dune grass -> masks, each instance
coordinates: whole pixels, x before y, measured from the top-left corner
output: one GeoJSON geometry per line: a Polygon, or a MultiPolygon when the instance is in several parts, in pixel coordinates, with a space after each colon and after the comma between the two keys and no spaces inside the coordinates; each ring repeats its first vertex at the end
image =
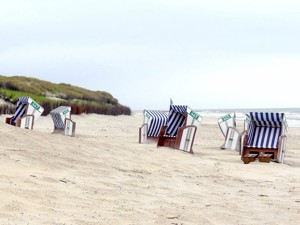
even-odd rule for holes
{"type": "Polygon", "coordinates": [[[15,104],[19,96],[29,96],[45,108],[44,115],[46,115],[54,108],[61,105],[71,105],[73,113],[79,114],[84,112],[89,113],[93,113],[113,115],[118,115],[123,114],[128,115],[132,114],[130,108],[119,104],[118,100],[111,95],[110,93],[102,91],[93,91],[79,87],[64,83],[56,84],[50,82],[28,77],[20,76],[7,77],[5,76],[0,76],[0,94],[2,98],[15,104]]]}

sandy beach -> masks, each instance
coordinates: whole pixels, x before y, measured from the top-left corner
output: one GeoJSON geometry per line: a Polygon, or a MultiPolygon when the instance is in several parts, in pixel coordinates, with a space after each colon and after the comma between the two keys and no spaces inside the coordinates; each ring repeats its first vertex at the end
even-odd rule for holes
{"type": "MultiPolygon", "coordinates": [[[[287,149],[285,164],[255,162],[244,165],[237,152],[220,150],[219,146],[223,143],[223,137],[218,127],[216,118],[205,117],[197,132],[194,148],[194,155],[167,148],[157,148],[156,143],[138,144],[138,129],[142,123],[142,114],[138,113],[129,116],[80,115],[71,117],[77,124],[75,138],[52,133],[53,124],[50,116],[38,118],[33,131],[18,128],[4,124],[6,115],[1,115],[0,132],[0,225],[24,224],[35,225],[65,225],[78,224],[82,225],[111,224],[125,225],[156,224],[182,225],[227,224],[279,224],[300,225],[300,128],[290,128],[288,132],[287,149]]],[[[238,121],[238,129],[242,130],[243,121],[238,121]]]]}

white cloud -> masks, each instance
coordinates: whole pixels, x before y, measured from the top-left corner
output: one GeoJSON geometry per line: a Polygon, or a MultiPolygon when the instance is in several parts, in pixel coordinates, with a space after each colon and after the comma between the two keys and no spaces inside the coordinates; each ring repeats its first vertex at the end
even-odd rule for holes
{"type": "Polygon", "coordinates": [[[187,104],[195,108],[216,108],[273,106],[280,107],[284,106],[297,107],[297,100],[293,95],[299,84],[297,78],[300,70],[298,65],[300,50],[298,26],[300,21],[300,2],[291,0],[282,1],[234,0],[191,1],[179,0],[109,0],[105,1],[89,0],[82,1],[58,0],[13,0],[0,3],[0,33],[2,40],[0,44],[0,74],[8,75],[21,74],[40,78],[56,82],[66,82],[92,89],[109,91],[123,103],[135,109],[150,108],[164,108],[170,97],[178,104],[187,104]]]}

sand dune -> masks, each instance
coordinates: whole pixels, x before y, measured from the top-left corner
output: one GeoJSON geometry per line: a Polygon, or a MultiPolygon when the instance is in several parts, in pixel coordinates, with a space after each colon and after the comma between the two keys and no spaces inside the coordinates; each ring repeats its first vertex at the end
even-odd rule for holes
{"type": "MultiPolygon", "coordinates": [[[[0,224],[53,224],[57,225],[82,224],[86,225],[103,224],[168,224],[172,225],[209,224],[300,224],[300,128],[290,128],[288,135],[286,164],[271,163],[267,164],[256,162],[244,166],[237,152],[218,150],[223,140],[215,119],[206,117],[198,131],[194,147],[194,155],[167,148],[156,148],[155,142],[144,145],[138,144],[138,129],[142,121],[142,114],[135,114],[131,116],[120,116],[82,115],[72,117],[77,124],[75,139],[58,134],[51,134],[53,125],[50,117],[41,117],[36,123],[33,131],[18,128],[4,124],[5,116],[1,115],[0,130],[0,224]]],[[[242,122],[238,121],[241,127],[242,122]]]]}

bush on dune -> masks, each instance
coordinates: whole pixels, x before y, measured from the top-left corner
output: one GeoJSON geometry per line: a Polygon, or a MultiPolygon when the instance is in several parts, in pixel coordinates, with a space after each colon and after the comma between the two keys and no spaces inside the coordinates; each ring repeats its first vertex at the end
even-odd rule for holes
{"type": "MultiPolygon", "coordinates": [[[[91,113],[110,115],[130,115],[132,110],[128,107],[122,105],[109,93],[101,91],[93,91],[63,83],[55,84],[47,81],[43,81],[38,79],[21,76],[16,76],[10,77],[0,76],[0,97],[14,104],[18,103],[17,102],[19,96],[29,96],[41,105],[44,109],[43,115],[48,115],[50,111],[59,106],[68,105],[72,107],[72,114],[91,113]]],[[[0,106],[0,114],[13,114],[15,110],[15,106],[11,106],[4,104],[0,106]]]]}

